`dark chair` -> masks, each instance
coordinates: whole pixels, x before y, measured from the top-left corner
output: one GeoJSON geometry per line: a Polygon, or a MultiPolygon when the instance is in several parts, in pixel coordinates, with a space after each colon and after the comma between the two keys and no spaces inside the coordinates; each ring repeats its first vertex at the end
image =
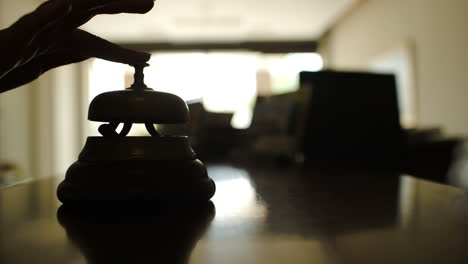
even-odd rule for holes
{"type": "Polygon", "coordinates": [[[401,159],[402,151],[405,144],[404,132],[400,125],[395,79],[393,75],[350,72],[323,71],[319,72],[300,72],[300,79],[301,90],[306,94],[309,100],[306,114],[302,148],[306,161],[318,161],[346,162],[370,165],[384,165],[393,164],[401,159]]]}
{"type": "Polygon", "coordinates": [[[301,149],[304,154],[306,162],[314,164],[328,162],[341,165],[352,165],[389,168],[423,178],[448,184],[447,176],[455,157],[454,152],[461,143],[461,139],[444,137],[439,129],[410,129],[406,130],[401,127],[400,122],[395,80],[394,75],[352,72],[322,71],[320,72],[301,72],[300,77],[300,90],[308,100],[305,115],[301,149]]]}

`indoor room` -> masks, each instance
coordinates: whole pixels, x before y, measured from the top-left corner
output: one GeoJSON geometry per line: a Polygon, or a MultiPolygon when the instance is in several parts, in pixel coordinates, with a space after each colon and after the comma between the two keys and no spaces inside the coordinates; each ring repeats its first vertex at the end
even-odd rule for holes
{"type": "Polygon", "coordinates": [[[0,45],[5,68],[0,64],[0,263],[354,263],[465,263],[468,195],[468,77],[467,0],[273,0],[269,1],[179,0],[0,0],[0,45]],[[126,63],[137,56],[146,58],[134,63],[126,63]]]}

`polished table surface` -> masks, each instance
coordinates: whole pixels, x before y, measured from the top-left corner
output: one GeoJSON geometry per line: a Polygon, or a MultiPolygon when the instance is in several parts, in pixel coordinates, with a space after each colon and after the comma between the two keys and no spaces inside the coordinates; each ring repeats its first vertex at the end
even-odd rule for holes
{"type": "Polygon", "coordinates": [[[217,192],[211,203],[188,207],[176,207],[156,205],[131,210],[79,209],[61,207],[55,196],[56,185],[60,179],[43,179],[0,190],[0,263],[213,263],[462,263],[468,263],[468,191],[382,170],[297,168],[253,167],[224,164],[212,164],[208,167],[210,176],[217,182],[217,192]]]}

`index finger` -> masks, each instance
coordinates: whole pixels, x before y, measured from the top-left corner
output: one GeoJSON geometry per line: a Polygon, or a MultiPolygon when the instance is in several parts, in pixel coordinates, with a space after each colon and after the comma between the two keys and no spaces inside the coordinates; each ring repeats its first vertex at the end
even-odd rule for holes
{"type": "Polygon", "coordinates": [[[15,64],[22,64],[30,60],[43,49],[47,49],[50,43],[61,39],[65,34],[70,33],[75,29],[85,23],[96,15],[101,14],[132,13],[145,13],[152,9],[154,5],[154,0],[50,0],[40,5],[35,11],[26,15],[21,18],[9,28],[5,30],[4,34],[8,35],[9,42],[8,46],[15,47],[10,53],[8,58],[4,58],[4,63],[10,68],[15,64]]]}
{"type": "Polygon", "coordinates": [[[81,10],[86,10],[94,12],[96,14],[104,14],[127,13],[138,13],[142,14],[148,12],[153,8],[155,0],[72,0],[74,6],[81,10]]]}
{"type": "Polygon", "coordinates": [[[37,9],[21,18],[9,28],[23,43],[28,43],[35,39],[37,35],[61,23],[71,25],[75,28],[80,26],[96,15],[101,14],[134,13],[145,13],[151,10],[154,5],[154,0],[49,0],[39,6],[37,9]],[[67,18],[68,22],[63,20],[67,18]]]}
{"type": "Polygon", "coordinates": [[[73,9],[70,15],[68,16],[64,26],[69,28],[74,29],[84,24],[95,16],[101,14],[109,14],[128,13],[141,14],[146,13],[152,9],[154,5],[155,0],[71,0],[73,5],[73,9]]]}

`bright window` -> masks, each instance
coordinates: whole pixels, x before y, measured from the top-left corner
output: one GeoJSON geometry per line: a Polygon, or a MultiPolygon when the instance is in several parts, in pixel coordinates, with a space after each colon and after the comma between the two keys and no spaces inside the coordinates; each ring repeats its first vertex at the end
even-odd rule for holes
{"type": "MultiPolygon", "coordinates": [[[[238,51],[218,52],[174,52],[154,53],[149,62],[151,66],[145,69],[145,81],[148,86],[156,90],[173,93],[188,101],[201,98],[207,111],[220,112],[234,112],[232,125],[237,128],[247,128],[250,124],[253,105],[258,92],[265,94],[275,94],[296,91],[298,87],[298,72],[303,71],[319,71],[323,65],[322,58],[316,53],[263,54],[258,52],[238,51]]],[[[125,76],[131,76],[132,71],[131,67],[101,60],[96,60],[92,63],[90,75],[90,100],[100,93],[107,91],[122,89],[125,87],[125,76]]]]}

